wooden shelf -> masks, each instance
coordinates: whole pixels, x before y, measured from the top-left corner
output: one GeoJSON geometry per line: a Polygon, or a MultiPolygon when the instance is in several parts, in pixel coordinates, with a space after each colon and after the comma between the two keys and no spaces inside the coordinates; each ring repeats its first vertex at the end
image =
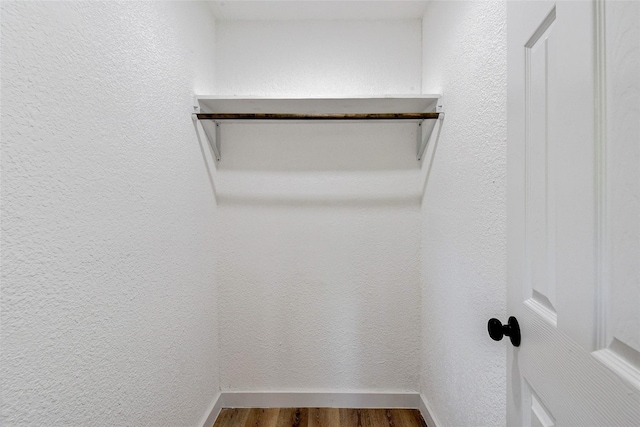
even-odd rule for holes
{"type": "Polygon", "coordinates": [[[373,113],[325,114],[308,114],[286,113],[196,113],[198,120],[213,120],[217,121],[238,120],[273,120],[296,121],[351,121],[374,120],[378,121],[383,120],[405,120],[420,121],[430,119],[439,119],[439,113],[433,112],[428,112],[424,113],[373,113]]]}
{"type": "Polygon", "coordinates": [[[220,160],[220,138],[219,127],[221,122],[270,121],[288,122],[315,121],[412,121],[418,123],[417,136],[417,157],[420,161],[435,125],[435,119],[443,119],[442,98],[438,95],[399,95],[377,96],[360,96],[344,98],[282,98],[215,96],[200,95],[195,97],[193,118],[200,121],[217,160],[220,160]],[[425,120],[434,121],[430,124],[422,126],[425,120]]]}

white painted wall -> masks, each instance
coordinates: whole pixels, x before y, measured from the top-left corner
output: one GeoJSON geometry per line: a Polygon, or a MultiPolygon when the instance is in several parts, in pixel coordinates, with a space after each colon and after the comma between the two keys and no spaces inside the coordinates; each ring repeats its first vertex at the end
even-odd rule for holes
{"type": "Polygon", "coordinates": [[[39,423],[74,425],[100,424],[106,418],[116,425],[195,425],[221,389],[225,391],[421,391],[445,425],[504,424],[505,346],[488,340],[484,327],[489,316],[504,317],[505,10],[500,2],[435,2],[421,21],[225,21],[214,24],[201,3],[2,3],[2,354],[2,421],[8,425],[39,423]],[[432,145],[421,170],[415,159],[415,128],[405,124],[223,125],[222,161],[213,169],[207,146],[197,140],[187,115],[193,93],[304,97],[421,93],[445,92],[447,113],[431,169],[432,145]]]}
{"type": "Polygon", "coordinates": [[[401,94],[420,93],[421,78],[420,19],[409,20],[349,21],[313,20],[293,21],[220,21],[217,26],[216,45],[216,91],[222,95],[259,95],[303,97],[338,96],[343,97],[356,94],[401,94]]]}
{"type": "Polygon", "coordinates": [[[423,92],[444,93],[446,114],[437,143],[429,147],[423,166],[426,182],[422,211],[422,358],[421,391],[442,425],[505,425],[506,343],[490,341],[486,331],[487,320],[494,316],[506,322],[506,251],[506,204],[506,4],[502,2],[464,2],[434,1],[429,4],[423,19],[423,92]]]}
{"type": "Polygon", "coordinates": [[[206,166],[207,147],[201,148],[189,116],[194,91],[212,91],[214,23],[207,4],[194,2],[2,2],[2,258],[0,379],[2,389],[1,424],[8,426],[36,425],[77,426],[97,425],[174,426],[200,425],[219,390],[214,249],[217,208],[206,166]]]}
{"type": "MultiPolygon", "coordinates": [[[[220,232],[218,260],[221,370],[222,391],[416,391],[418,387],[420,336],[419,242],[419,164],[415,159],[415,124],[270,124],[222,124],[222,159],[215,179],[219,197],[220,232]]],[[[358,94],[420,93],[420,20],[358,22],[342,21],[218,22],[216,37],[216,89],[221,94],[304,97],[358,94]]]]}

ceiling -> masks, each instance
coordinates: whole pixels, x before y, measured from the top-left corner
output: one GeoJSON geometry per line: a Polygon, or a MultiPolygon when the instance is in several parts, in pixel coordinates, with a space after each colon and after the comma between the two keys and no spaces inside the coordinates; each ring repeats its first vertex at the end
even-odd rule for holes
{"type": "Polygon", "coordinates": [[[217,20],[372,20],[391,19],[418,19],[422,18],[428,2],[424,0],[407,1],[401,0],[396,1],[382,0],[378,1],[364,0],[344,0],[340,1],[332,0],[303,0],[273,1],[269,0],[255,1],[236,0],[216,1],[210,0],[209,3],[217,20]]]}

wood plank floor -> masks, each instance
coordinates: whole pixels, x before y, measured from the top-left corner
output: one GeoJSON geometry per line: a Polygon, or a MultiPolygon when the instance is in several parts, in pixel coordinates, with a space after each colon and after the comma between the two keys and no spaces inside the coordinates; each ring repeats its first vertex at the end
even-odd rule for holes
{"type": "Polygon", "coordinates": [[[224,408],[216,420],[213,427],[428,427],[417,409],[370,409],[330,408],[244,408],[240,409],[224,408]]]}

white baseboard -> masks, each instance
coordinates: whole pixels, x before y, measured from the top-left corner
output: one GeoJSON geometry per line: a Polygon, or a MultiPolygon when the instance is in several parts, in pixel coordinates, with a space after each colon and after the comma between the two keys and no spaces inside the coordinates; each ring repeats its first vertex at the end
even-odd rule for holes
{"type": "Polygon", "coordinates": [[[421,397],[416,393],[354,393],[340,392],[330,393],[322,392],[318,393],[314,392],[224,392],[221,397],[224,407],[232,407],[236,408],[247,407],[327,407],[360,408],[417,408],[421,397]]]}
{"type": "Polygon", "coordinates": [[[420,394],[419,397],[420,402],[419,403],[419,408],[420,412],[428,427],[441,427],[442,425],[436,417],[433,411],[428,402],[423,395],[420,394]]]}
{"type": "Polygon", "coordinates": [[[222,404],[221,393],[218,394],[211,404],[208,412],[204,416],[202,420],[199,424],[199,426],[208,427],[212,427],[215,421],[223,407],[222,404]]]}

